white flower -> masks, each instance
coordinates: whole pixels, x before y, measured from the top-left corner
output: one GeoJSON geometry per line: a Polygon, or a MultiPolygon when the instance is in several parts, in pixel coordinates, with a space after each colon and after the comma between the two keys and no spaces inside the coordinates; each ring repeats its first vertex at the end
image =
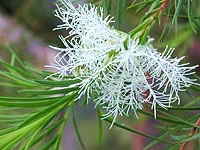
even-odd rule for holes
{"type": "Polygon", "coordinates": [[[150,103],[156,118],[156,105],[166,108],[171,107],[171,104],[177,101],[180,103],[180,99],[178,95],[178,91],[183,91],[192,84],[195,84],[195,79],[190,79],[186,76],[193,74],[192,70],[198,66],[188,67],[188,64],[180,64],[180,61],[185,57],[179,58],[172,58],[173,49],[167,47],[163,53],[158,52],[152,45],[152,38],[144,45],[139,44],[139,39],[132,39],[127,34],[119,32],[109,26],[109,23],[113,22],[112,18],[103,16],[103,9],[100,7],[100,13],[98,13],[96,6],[84,4],[83,6],[79,5],[76,9],[69,1],[61,0],[63,8],[57,5],[56,16],[63,22],[54,29],[66,29],[69,35],[65,37],[59,36],[65,47],[63,48],[51,47],[59,51],[54,60],[56,64],[49,66],[59,70],[52,75],[58,74],[60,79],[71,73],[82,80],[80,84],[80,96],[86,93],[89,100],[91,93],[98,95],[96,99],[95,97],[96,104],[101,105],[107,112],[104,117],[114,116],[114,121],[118,115],[128,115],[132,112],[136,113],[137,109],[143,109],[143,103],[150,103]]]}
{"type": "Polygon", "coordinates": [[[72,5],[70,1],[66,0],[60,0],[60,3],[61,1],[63,7],[59,7],[57,4],[57,8],[55,16],[59,18],[62,22],[62,24],[57,26],[54,30],[63,29],[67,30],[70,34],[62,40],[67,40],[67,42],[65,46],[73,46],[78,44],[85,48],[94,48],[99,47],[98,51],[102,51],[103,49],[106,53],[106,51],[112,49],[116,49],[119,45],[119,41],[120,43],[122,39],[121,35],[108,25],[113,22],[114,22],[112,17],[108,16],[104,18],[103,14],[103,10],[104,9],[100,8],[100,12],[99,14],[97,9],[94,5],[90,4],[85,4],[82,6],[80,5],[76,8],[72,5]]]}
{"type": "Polygon", "coordinates": [[[181,60],[185,57],[177,58],[172,58],[172,54],[174,50],[174,49],[166,47],[164,52],[162,53],[158,52],[157,49],[154,48],[151,43],[147,43],[145,47],[146,48],[145,52],[141,55],[137,55],[140,57],[140,65],[144,73],[148,73],[149,77],[151,81],[146,83],[147,90],[149,91],[149,97],[151,97],[151,99],[145,99],[145,102],[151,103],[152,105],[152,109],[154,109],[154,114],[156,118],[156,105],[158,105],[164,108],[171,107],[171,104],[178,100],[178,104],[180,104],[180,99],[178,95],[179,90],[180,91],[185,91],[185,87],[190,87],[191,84],[194,84],[199,85],[195,83],[196,79],[191,79],[186,76],[194,74],[194,72],[190,72],[197,67],[198,67],[198,65],[190,67],[189,68],[189,63],[181,64],[181,60]]]}
{"type": "Polygon", "coordinates": [[[84,78],[90,78],[83,82],[83,88],[87,87],[93,80],[96,80],[101,72],[105,69],[106,62],[109,58],[109,52],[113,50],[118,51],[120,47],[126,38],[126,34],[119,33],[109,26],[109,23],[113,22],[111,17],[107,16],[105,19],[103,16],[103,9],[101,8],[99,14],[96,7],[90,4],[91,5],[84,4],[83,6],[79,5],[76,9],[69,1],[60,0],[62,7],[57,6],[56,14],[55,16],[59,18],[62,22],[62,24],[57,26],[54,30],[62,29],[66,29],[69,35],[65,37],[59,36],[63,43],[66,48],[51,47],[59,51],[58,55],[54,58],[55,64],[51,66],[59,71],[54,74],[60,74],[59,78],[61,79],[69,73],[73,73],[76,76],[84,78]],[[70,60],[66,61],[66,56],[68,56],[70,60]]]}
{"type": "Polygon", "coordinates": [[[188,67],[188,63],[186,64],[180,64],[180,61],[185,57],[179,58],[172,58],[172,54],[174,50],[167,47],[163,53],[158,52],[151,44],[152,39],[149,40],[146,45],[140,45],[138,40],[134,40],[129,38],[126,46],[118,54],[115,60],[112,61],[112,67],[104,78],[102,82],[101,89],[102,94],[97,98],[97,104],[104,105],[108,112],[105,117],[114,116],[114,120],[118,115],[128,115],[130,110],[136,113],[136,109],[142,109],[142,103],[150,103],[154,111],[154,115],[156,118],[156,105],[160,106],[166,109],[166,108],[171,107],[171,104],[177,101],[180,103],[180,99],[178,95],[178,91],[183,91],[192,84],[195,84],[196,79],[191,79],[186,76],[190,75],[195,73],[190,71],[194,69],[198,66],[188,67]]]}
{"type": "Polygon", "coordinates": [[[190,71],[194,69],[198,66],[188,67],[188,64],[180,64],[180,61],[185,57],[179,58],[172,58],[172,54],[174,50],[167,47],[163,53],[158,52],[151,44],[152,39],[149,40],[146,45],[140,45],[138,40],[134,40],[129,37],[126,47],[120,50],[116,57],[112,62],[111,69],[103,76],[102,81],[100,88],[101,93],[96,100],[98,104],[102,105],[107,110],[107,114],[105,114],[105,117],[114,116],[114,121],[118,115],[128,115],[130,110],[136,114],[136,109],[142,109],[142,103],[150,103],[154,111],[154,115],[156,118],[156,105],[160,106],[166,109],[166,108],[171,107],[171,104],[177,101],[180,103],[180,99],[178,95],[178,91],[184,91],[185,87],[189,87],[191,84],[195,84],[196,79],[189,79],[187,76],[195,73],[190,71]]]}

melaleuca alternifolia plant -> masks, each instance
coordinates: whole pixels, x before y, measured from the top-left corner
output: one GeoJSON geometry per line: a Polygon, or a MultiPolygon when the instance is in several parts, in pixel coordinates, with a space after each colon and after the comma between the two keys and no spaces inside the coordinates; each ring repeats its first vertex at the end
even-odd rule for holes
{"type": "MultiPolygon", "coordinates": [[[[32,148],[41,149],[60,149],[60,144],[63,132],[71,112],[72,111],[72,122],[82,149],[86,149],[81,138],[75,118],[75,112],[71,110],[80,102],[85,101],[85,105],[90,101],[94,103],[97,110],[99,125],[99,144],[101,144],[102,138],[102,121],[106,121],[110,123],[110,128],[116,126],[127,131],[134,133],[153,139],[151,143],[147,145],[146,150],[158,142],[162,142],[171,146],[171,148],[183,150],[188,141],[199,138],[194,134],[200,124],[199,113],[188,120],[184,120],[163,110],[173,109],[178,110],[199,110],[199,107],[187,107],[192,105],[194,101],[183,107],[174,107],[173,104],[181,104],[181,99],[178,94],[190,87],[199,92],[199,85],[194,76],[194,70],[197,66],[192,66],[184,62],[184,57],[176,57],[173,53],[175,49],[166,45],[162,53],[154,45],[154,41],[159,40],[151,38],[150,31],[160,18],[169,2],[171,7],[171,1],[167,0],[143,1],[132,5],[128,8],[138,7],[138,11],[147,7],[151,6],[149,10],[142,18],[140,24],[128,33],[123,32],[111,25],[115,22],[115,18],[105,14],[110,13],[111,0],[103,0],[94,4],[87,4],[75,5],[68,0],[59,0],[56,4],[55,16],[62,22],[53,30],[61,30],[65,32],[65,36],[60,35],[59,37],[64,46],[60,47],[50,46],[58,52],[51,64],[45,67],[55,68],[55,72],[41,72],[30,65],[19,59],[10,46],[8,49],[12,55],[10,64],[0,58],[0,64],[8,71],[0,71],[1,81],[0,85],[19,88],[21,95],[19,96],[0,97],[1,114],[0,117],[2,125],[0,132],[0,149],[7,150],[20,147],[20,149],[27,150],[32,148]],[[157,138],[127,127],[118,122],[118,116],[125,116],[130,117],[133,113],[138,118],[138,112],[164,122],[174,124],[177,126],[170,126],[163,135],[157,138]],[[173,136],[176,131],[185,131],[185,128],[190,128],[191,132],[183,136],[173,136]],[[174,143],[165,139],[171,137],[176,140],[174,143]],[[46,140],[45,136],[52,136],[51,140],[46,140]],[[151,108],[153,112],[149,112],[145,108],[151,108]],[[11,111],[16,112],[14,116],[11,111]],[[158,111],[162,115],[157,114],[158,111]]],[[[197,2],[192,1],[188,1],[188,18],[191,28],[196,31],[195,27],[198,26],[198,21],[192,15],[191,4],[197,5],[197,2]]],[[[118,15],[117,19],[119,24],[125,5],[125,0],[118,0],[118,15]]],[[[172,23],[177,23],[178,14],[181,6],[181,0],[175,7],[172,23]]],[[[171,8],[167,10],[170,12],[171,8]]]]}
{"type": "Polygon", "coordinates": [[[72,74],[77,78],[81,80],[80,84],[79,97],[75,100],[79,100],[82,95],[87,95],[87,101],[91,100],[96,102],[96,105],[100,105],[105,111],[104,118],[114,116],[113,123],[118,115],[122,116],[124,115],[128,116],[130,112],[136,114],[137,109],[143,109],[143,103],[151,104],[156,119],[156,107],[159,106],[165,109],[172,106],[170,105],[175,102],[180,103],[180,99],[178,93],[193,84],[197,84],[195,79],[191,79],[187,76],[194,74],[193,70],[199,65],[189,67],[189,63],[181,63],[184,57],[178,58],[172,56],[174,49],[166,47],[163,53],[160,53],[153,45],[153,39],[149,37],[145,43],[141,44],[140,37],[137,33],[129,34],[117,30],[110,26],[110,22],[114,22],[114,18],[109,16],[104,16],[102,7],[98,8],[91,4],[78,5],[77,7],[73,6],[69,1],[60,1],[63,7],[57,6],[57,8],[55,16],[61,20],[62,24],[58,25],[54,30],[65,30],[70,35],[64,36],[59,36],[64,45],[64,48],[51,47],[59,52],[54,59],[55,63],[51,67],[55,68],[57,72],[49,76],[58,75],[58,79],[62,80],[63,77],[72,74]],[[65,59],[67,55],[69,58],[65,59]]]}

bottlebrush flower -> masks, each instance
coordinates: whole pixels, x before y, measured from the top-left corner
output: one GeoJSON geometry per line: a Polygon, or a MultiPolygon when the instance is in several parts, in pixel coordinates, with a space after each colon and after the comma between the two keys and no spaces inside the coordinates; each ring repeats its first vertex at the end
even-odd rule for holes
{"type": "Polygon", "coordinates": [[[91,92],[92,94],[97,95],[95,99],[97,105],[101,105],[107,112],[104,117],[114,116],[113,123],[117,116],[129,115],[130,111],[136,113],[137,109],[143,109],[143,103],[150,103],[156,118],[156,105],[166,108],[171,107],[171,104],[177,101],[180,103],[180,99],[178,95],[178,91],[183,91],[192,84],[195,84],[195,79],[191,79],[186,76],[193,74],[192,70],[196,68],[197,66],[188,67],[188,63],[184,64],[180,64],[180,61],[185,57],[177,58],[172,58],[173,49],[167,47],[163,53],[158,52],[156,48],[153,47],[151,38],[144,46],[140,44],[138,39],[133,39],[128,35],[116,30],[108,25],[113,22],[113,18],[103,16],[103,10],[101,7],[99,14],[96,7],[90,4],[79,5],[76,9],[69,1],[61,0],[62,7],[57,5],[56,15],[62,22],[62,24],[57,26],[54,30],[65,29],[69,35],[65,37],[59,36],[64,45],[64,48],[51,47],[54,49],[59,51],[54,60],[56,64],[49,66],[59,70],[54,74],[59,74],[59,80],[71,73],[82,80],[80,84],[80,96],[87,94],[89,100],[91,92]],[[65,59],[67,55],[69,59],[65,59]]]}
{"type": "Polygon", "coordinates": [[[57,4],[57,8],[55,16],[61,20],[63,24],[57,26],[54,30],[65,29],[69,35],[65,37],[59,36],[63,43],[66,48],[61,48],[53,47],[51,48],[58,50],[59,52],[54,60],[56,64],[55,63],[52,67],[58,70],[58,72],[54,74],[60,74],[59,78],[61,79],[69,73],[73,73],[76,76],[84,78],[89,78],[90,80],[87,79],[88,82],[83,81],[83,87],[88,86],[91,81],[96,79],[102,70],[103,71],[105,68],[105,64],[109,57],[108,52],[114,50],[119,50],[127,35],[118,32],[113,28],[109,27],[109,23],[113,22],[113,18],[108,16],[104,18],[103,14],[103,10],[104,9],[100,8],[100,14],[96,7],[90,4],[91,5],[84,4],[83,6],[79,5],[76,9],[69,1],[61,0],[60,2],[62,6],[60,8],[57,4]],[[69,60],[66,61],[66,56],[69,56],[69,60]]]}
{"type": "Polygon", "coordinates": [[[138,40],[134,40],[129,37],[127,44],[117,55],[115,59],[112,63],[112,67],[107,74],[107,77],[103,79],[101,89],[102,94],[97,98],[97,104],[104,105],[108,112],[105,117],[110,116],[114,116],[114,120],[118,115],[128,115],[129,111],[133,111],[135,114],[137,109],[142,109],[142,103],[150,103],[154,111],[154,115],[156,118],[156,107],[157,105],[166,109],[171,106],[171,104],[177,101],[180,103],[180,99],[178,95],[178,91],[185,91],[185,88],[190,86],[191,84],[195,84],[196,79],[191,79],[186,76],[190,75],[195,73],[194,72],[190,72],[198,66],[188,67],[188,63],[180,64],[180,61],[185,57],[177,58],[172,58],[172,54],[174,49],[166,47],[165,51],[162,53],[158,52],[152,45],[152,38],[144,45],[140,45],[138,40]]]}

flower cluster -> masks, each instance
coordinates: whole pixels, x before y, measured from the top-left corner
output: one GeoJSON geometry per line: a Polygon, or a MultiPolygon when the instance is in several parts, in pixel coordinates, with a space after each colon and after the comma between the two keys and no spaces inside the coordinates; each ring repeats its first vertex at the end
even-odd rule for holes
{"type": "Polygon", "coordinates": [[[64,45],[64,48],[51,47],[59,52],[54,60],[56,63],[50,66],[58,70],[55,74],[59,74],[59,80],[71,73],[82,80],[80,84],[80,96],[87,94],[89,100],[91,97],[91,93],[95,95],[96,104],[101,105],[106,111],[105,117],[114,116],[114,121],[118,115],[127,115],[131,112],[136,113],[136,109],[142,109],[144,103],[150,103],[154,112],[155,117],[156,115],[156,105],[166,108],[171,107],[171,104],[177,101],[180,103],[180,99],[178,95],[178,91],[183,91],[192,84],[195,84],[195,79],[190,79],[186,76],[193,74],[192,70],[196,68],[197,66],[188,67],[188,63],[184,64],[180,64],[180,61],[185,57],[179,58],[172,58],[173,49],[167,47],[163,53],[158,52],[152,45],[152,39],[149,39],[145,45],[141,45],[138,39],[132,39],[128,34],[118,31],[108,25],[114,20],[109,16],[103,16],[103,9],[98,10],[95,6],[89,4],[79,5],[76,9],[70,1],[61,0],[60,2],[62,6],[57,5],[56,15],[62,22],[62,24],[57,26],[55,30],[65,29],[68,33],[67,37],[59,36],[64,45]]]}

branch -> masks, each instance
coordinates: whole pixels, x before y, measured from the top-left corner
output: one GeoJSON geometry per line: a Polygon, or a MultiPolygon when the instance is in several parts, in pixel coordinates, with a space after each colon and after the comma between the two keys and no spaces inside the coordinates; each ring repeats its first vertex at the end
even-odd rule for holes
{"type": "Polygon", "coordinates": [[[164,1],[160,7],[161,10],[164,9],[169,1],[170,0],[164,0],[164,1]]]}
{"type": "MultiPolygon", "coordinates": [[[[186,146],[188,142],[189,141],[182,143],[181,148],[180,146],[179,150],[184,150],[184,149],[186,146]]],[[[197,128],[196,127],[192,128],[192,130],[190,132],[190,136],[193,136],[197,128]]],[[[200,126],[200,117],[196,122],[195,124],[196,126],[200,126]]]]}
{"type": "Polygon", "coordinates": [[[155,10],[150,13],[150,17],[149,15],[146,19],[143,20],[141,24],[131,31],[130,30],[129,35],[131,35],[131,37],[135,37],[133,36],[138,37],[143,36],[148,28],[150,28],[155,22],[159,15],[167,5],[169,1],[170,0],[164,0],[160,6],[161,7],[159,7],[155,10]]]}

